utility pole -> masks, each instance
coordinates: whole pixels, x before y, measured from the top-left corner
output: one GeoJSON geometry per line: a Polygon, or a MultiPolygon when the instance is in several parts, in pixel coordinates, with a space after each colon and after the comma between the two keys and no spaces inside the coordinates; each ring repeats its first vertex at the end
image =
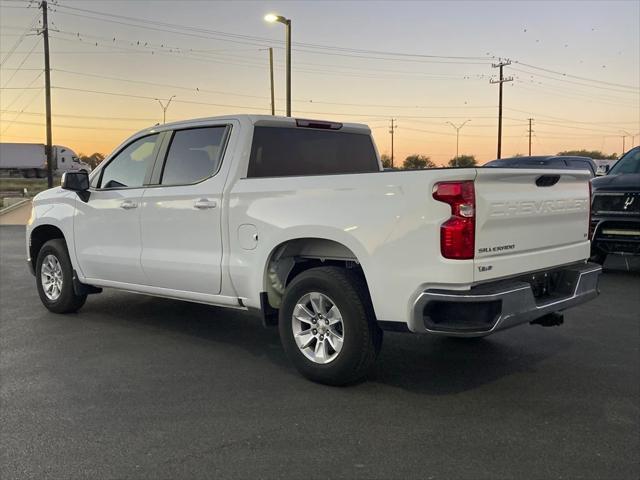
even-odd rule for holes
{"type": "Polygon", "coordinates": [[[533,118],[530,118],[528,119],[529,123],[528,136],[529,142],[528,155],[531,156],[532,154],[532,135],[533,131],[532,128],[532,124],[533,118]]]}
{"type": "Polygon", "coordinates": [[[47,180],[48,188],[53,188],[53,158],[52,135],[51,106],[50,62],[49,42],[48,29],[48,12],[47,1],[43,0],[41,3],[43,18],[43,24],[42,31],[44,47],[45,79],[45,98],[46,120],[46,144],[45,151],[47,159],[47,180]]]}
{"type": "Polygon", "coordinates": [[[459,133],[466,123],[470,122],[472,120],[466,120],[466,121],[461,124],[461,125],[457,126],[451,122],[448,121],[444,123],[451,125],[456,131],[456,154],[455,159],[456,157],[456,163],[459,156],[459,133]]]}
{"type": "Polygon", "coordinates": [[[270,82],[271,104],[271,112],[272,116],[275,116],[275,108],[274,85],[274,77],[273,54],[273,48],[269,47],[269,53],[270,75],[270,82]]]}
{"type": "Polygon", "coordinates": [[[394,133],[397,128],[397,124],[393,124],[396,120],[392,118],[391,120],[391,124],[389,132],[391,135],[391,168],[394,168],[394,133]]]}
{"type": "Polygon", "coordinates": [[[176,97],[176,95],[172,95],[168,100],[166,104],[163,104],[163,103],[160,99],[156,98],[160,105],[163,110],[163,124],[166,123],[166,114],[167,110],[169,107],[172,100],[172,99],[176,97]]]}
{"type": "Polygon", "coordinates": [[[622,137],[622,153],[623,155],[626,151],[626,145],[625,140],[626,142],[626,136],[631,136],[632,138],[632,143],[633,141],[633,136],[628,132],[623,130],[619,131],[623,134],[622,137]]]}
{"type": "Polygon", "coordinates": [[[291,20],[288,18],[285,24],[286,28],[286,103],[286,116],[291,118],[291,20]]]}
{"type": "Polygon", "coordinates": [[[497,153],[497,159],[501,158],[502,130],[502,115],[503,93],[503,83],[513,81],[513,77],[509,77],[505,78],[503,75],[503,67],[511,64],[510,60],[500,60],[500,62],[496,64],[492,64],[492,68],[499,68],[499,80],[489,79],[491,84],[499,83],[499,96],[498,119],[498,130],[497,153]]]}

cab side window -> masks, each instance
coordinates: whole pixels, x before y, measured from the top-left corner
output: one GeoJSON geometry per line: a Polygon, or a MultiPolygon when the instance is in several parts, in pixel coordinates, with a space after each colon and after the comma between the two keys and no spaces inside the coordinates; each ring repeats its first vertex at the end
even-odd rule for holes
{"type": "Polygon", "coordinates": [[[227,130],[227,126],[209,127],[179,130],[174,133],[166,158],[160,183],[164,185],[185,185],[197,183],[213,175],[217,172],[221,162],[227,130]]]}
{"type": "Polygon", "coordinates": [[[101,176],[100,187],[105,189],[116,188],[123,188],[142,187],[148,170],[152,165],[155,159],[157,152],[159,134],[155,134],[138,139],[126,147],[112,160],[104,168],[101,176]]]}

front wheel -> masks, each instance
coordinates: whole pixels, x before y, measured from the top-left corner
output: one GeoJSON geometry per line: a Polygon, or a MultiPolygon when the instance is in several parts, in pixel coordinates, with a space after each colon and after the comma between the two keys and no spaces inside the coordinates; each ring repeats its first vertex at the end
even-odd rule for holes
{"type": "Polygon", "coordinates": [[[73,270],[66,245],[63,239],[54,239],[46,242],[39,251],[36,263],[36,280],[38,292],[43,305],[49,310],[55,313],[68,313],[75,312],[84,305],[87,295],[76,295],[73,286],[73,270]]]}
{"type": "Polygon", "coordinates": [[[295,277],[286,288],[279,314],[279,328],[282,344],[288,357],[301,374],[313,381],[331,385],[344,385],[356,382],[366,375],[375,361],[382,343],[382,331],[377,325],[366,285],[361,276],[347,269],[335,267],[321,267],[308,270],[295,277]]]}

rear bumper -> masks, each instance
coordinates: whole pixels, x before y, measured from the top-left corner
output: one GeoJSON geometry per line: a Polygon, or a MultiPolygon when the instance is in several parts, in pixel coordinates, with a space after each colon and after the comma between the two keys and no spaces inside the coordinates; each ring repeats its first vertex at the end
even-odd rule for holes
{"type": "Polygon", "coordinates": [[[419,333],[430,333],[451,336],[485,336],[507,328],[532,321],[551,313],[561,311],[595,298],[598,294],[598,281],[602,268],[598,265],[587,262],[577,265],[528,275],[514,279],[479,285],[466,291],[455,291],[430,289],[421,293],[415,301],[409,327],[411,331],[419,333]]]}

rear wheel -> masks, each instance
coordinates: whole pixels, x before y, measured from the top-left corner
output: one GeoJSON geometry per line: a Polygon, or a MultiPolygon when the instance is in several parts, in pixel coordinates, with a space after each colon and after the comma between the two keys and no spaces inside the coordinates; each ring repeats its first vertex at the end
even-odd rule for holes
{"type": "Polygon", "coordinates": [[[363,279],[354,272],[339,267],[321,267],[308,270],[295,277],[285,291],[279,314],[279,327],[282,344],[288,357],[301,374],[313,381],[331,385],[345,385],[362,379],[371,368],[381,347],[383,331],[377,326],[367,288],[363,279]]]}
{"type": "Polygon", "coordinates": [[[87,295],[76,295],[73,286],[73,270],[64,239],[54,239],[46,242],[39,251],[36,263],[36,280],[38,292],[43,305],[49,310],[55,313],[68,313],[75,312],[84,305],[87,295]]]}

